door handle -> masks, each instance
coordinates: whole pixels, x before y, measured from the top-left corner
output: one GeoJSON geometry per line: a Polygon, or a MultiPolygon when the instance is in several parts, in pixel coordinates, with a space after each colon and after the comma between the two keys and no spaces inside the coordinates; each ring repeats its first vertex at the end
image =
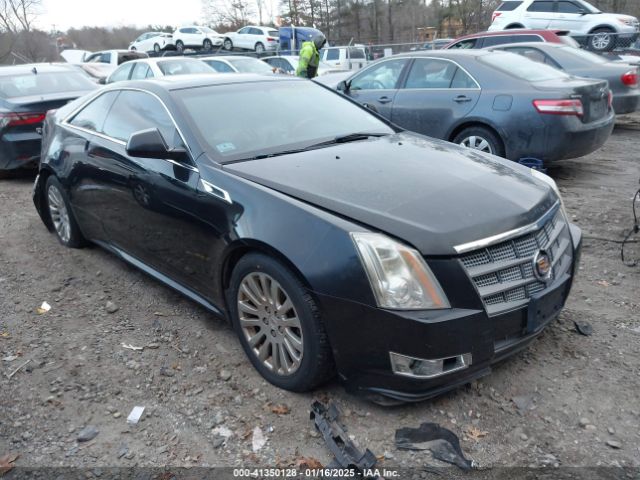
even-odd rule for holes
{"type": "Polygon", "coordinates": [[[472,99],[471,98],[464,95],[460,95],[452,99],[457,103],[464,103],[472,101],[472,99]]]}
{"type": "Polygon", "coordinates": [[[392,101],[391,98],[390,98],[386,96],[383,96],[378,99],[378,102],[384,104],[388,103],[392,101]]]}

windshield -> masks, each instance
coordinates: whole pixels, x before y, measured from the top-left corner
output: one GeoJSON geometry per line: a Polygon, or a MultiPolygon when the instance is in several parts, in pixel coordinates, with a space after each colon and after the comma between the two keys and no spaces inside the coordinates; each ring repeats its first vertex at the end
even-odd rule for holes
{"type": "Polygon", "coordinates": [[[307,147],[336,137],[358,132],[382,134],[393,134],[393,130],[382,121],[338,94],[309,81],[283,80],[200,87],[175,91],[174,94],[190,119],[190,123],[213,158],[222,163],[249,158],[259,155],[274,154],[288,150],[307,147]]]}
{"type": "Polygon", "coordinates": [[[492,51],[492,53],[478,58],[481,62],[489,65],[500,71],[525,81],[532,82],[546,81],[548,80],[570,78],[568,75],[552,67],[526,58],[520,55],[506,52],[492,51]]]}
{"type": "Polygon", "coordinates": [[[170,60],[158,62],[158,67],[164,76],[191,74],[213,73],[213,69],[204,63],[196,60],[191,61],[176,59],[178,60],[170,60]]]}
{"type": "Polygon", "coordinates": [[[251,58],[236,58],[234,59],[228,59],[228,62],[232,64],[240,73],[272,74],[273,72],[272,67],[265,63],[259,60],[251,58]]]}
{"type": "Polygon", "coordinates": [[[4,98],[23,97],[36,95],[40,96],[59,93],[93,90],[98,86],[87,78],[84,74],[73,71],[66,72],[44,73],[0,76],[0,97],[4,98]]]}
{"type": "Polygon", "coordinates": [[[600,10],[589,3],[583,0],[577,0],[577,3],[590,13],[602,13],[601,10],[600,10]]]}
{"type": "Polygon", "coordinates": [[[566,53],[572,55],[578,59],[583,60],[583,64],[584,63],[594,64],[592,63],[602,64],[609,63],[609,61],[601,56],[591,52],[576,48],[568,47],[569,46],[564,46],[559,48],[566,53]]]}

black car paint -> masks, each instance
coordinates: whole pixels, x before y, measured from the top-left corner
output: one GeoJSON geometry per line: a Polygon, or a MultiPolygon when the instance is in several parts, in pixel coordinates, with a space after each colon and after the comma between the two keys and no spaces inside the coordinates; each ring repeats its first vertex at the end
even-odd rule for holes
{"type": "MultiPolygon", "coordinates": [[[[51,228],[42,191],[48,175],[56,175],[66,190],[84,235],[221,316],[226,316],[226,290],[231,269],[241,255],[254,249],[274,256],[296,273],[320,304],[340,377],[353,389],[409,401],[426,398],[488,372],[492,363],[530,340],[544,325],[501,352],[494,351],[494,339],[513,331],[523,333],[526,308],[499,318],[488,318],[475,288],[450,247],[533,222],[557,199],[551,188],[531,176],[528,169],[503,160],[412,134],[329,147],[315,151],[222,166],[207,156],[172,97],[171,88],[188,88],[206,82],[224,82],[212,79],[132,82],[111,89],[136,88],[150,92],[166,103],[190,148],[190,162],[180,165],[163,160],[129,158],[122,144],[60,124],[76,106],[63,108],[47,119],[48,136],[40,172],[34,188],[34,201],[43,220],[51,228]],[[379,309],[349,233],[356,231],[383,231],[419,248],[454,308],[444,310],[410,312],[379,309]],[[428,359],[472,351],[475,363],[468,370],[432,380],[417,380],[390,374],[389,349],[428,359]],[[230,202],[204,191],[202,180],[229,193],[230,202]],[[407,192],[401,190],[411,176],[408,168],[419,168],[424,186],[414,181],[407,192]],[[500,186],[499,196],[473,183],[494,181],[500,186]],[[270,176],[269,169],[279,172],[297,171],[277,184],[270,176]],[[458,161],[466,167],[447,174],[446,163],[458,161]],[[406,156],[401,170],[389,159],[406,156]],[[307,179],[320,174],[322,165],[328,167],[315,184],[307,179]],[[446,201],[431,207],[428,202],[437,202],[437,189],[446,201]],[[475,228],[461,227],[475,216],[475,228]],[[365,168],[364,182],[357,174],[360,167],[365,168]],[[413,194],[425,203],[410,201],[413,194]],[[134,193],[141,186],[147,195],[134,193]],[[397,218],[404,207],[411,211],[397,218]]],[[[567,296],[571,278],[548,290],[556,315],[567,296]]],[[[573,247],[579,252],[580,232],[574,228],[573,247]]],[[[301,81],[275,78],[250,81],[301,81]]],[[[225,82],[248,82],[241,76],[225,82]]]]}

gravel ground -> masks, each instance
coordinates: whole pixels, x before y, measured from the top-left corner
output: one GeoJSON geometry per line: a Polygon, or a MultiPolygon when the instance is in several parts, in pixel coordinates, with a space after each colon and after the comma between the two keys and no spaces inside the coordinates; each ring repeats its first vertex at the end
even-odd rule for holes
{"type": "MultiPolygon", "coordinates": [[[[252,369],[231,329],[218,318],[99,248],[72,250],[63,248],[39,221],[30,198],[32,178],[0,181],[0,440],[0,454],[19,453],[15,466],[199,466],[290,465],[303,455],[329,464],[329,453],[309,422],[309,407],[314,398],[335,400],[344,412],[343,420],[358,443],[371,449],[388,466],[440,465],[425,452],[402,452],[392,446],[396,428],[434,421],[458,434],[464,451],[480,466],[640,466],[640,267],[628,268],[620,262],[619,245],[586,238],[578,278],[563,314],[527,350],[494,369],[491,375],[432,401],[392,408],[379,407],[346,393],[338,383],[330,384],[311,394],[292,394],[269,385],[252,369]],[[125,419],[134,406],[146,407],[139,425],[128,426],[125,419]],[[265,434],[267,444],[254,454],[251,440],[256,426],[265,434]],[[593,336],[578,335],[573,320],[588,321],[593,327],[593,336]],[[48,313],[36,313],[43,300],[52,305],[48,313]],[[11,379],[8,375],[28,361],[11,379]]],[[[587,235],[617,239],[631,226],[631,200],[640,176],[638,116],[618,128],[603,149],[587,157],[559,163],[550,170],[562,189],[569,214],[587,235]]]]}

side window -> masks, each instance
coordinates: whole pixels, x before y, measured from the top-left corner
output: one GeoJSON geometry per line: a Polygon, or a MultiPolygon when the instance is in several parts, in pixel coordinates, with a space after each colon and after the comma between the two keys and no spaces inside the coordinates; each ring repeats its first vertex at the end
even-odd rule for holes
{"type": "Polygon", "coordinates": [[[150,94],[137,91],[122,91],[109,112],[103,127],[103,133],[113,138],[126,142],[132,133],[151,128],[158,128],[169,146],[174,147],[181,143],[175,127],[166,111],[160,102],[150,94]]]}
{"type": "Polygon", "coordinates": [[[241,29],[237,32],[240,34],[248,34],[250,29],[248,28],[250,27],[245,27],[241,29]]]}
{"type": "Polygon", "coordinates": [[[250,28],[249,31],[250,34],[255,35],[262,35],[263,33],[259,29],[255,28],[250,28]]]}
{"type": "Polygon", "coordinates": [[[534,12],[541,12],[550,13],[554,12],[554,2],[551,0],[536,0],[528,7],[527,11],[534,12]]]}
{"type": "Polygon", "coordinates": [[[147,78],[150,68],[146,63],[142,62],[137,62],[134,67],[131,76],[131,80],[138,80],[147,78]]]}
{"type": "Polygon", "coordinates": [[[69,122],[72,125],[90,130],[96,132],[101,132],[106,115],[114,100],[117,96],[119,92],[117,91],[111,91],[99,96],[86,106],[72,118],[69,122]]]}
{"type": "Polygon", "coordinates": [[[537,42],[543,42],[543,40],[540,36],[536,35],[530,35],[524,34],[526,35],[514,35],[512,38],[512,43],[537,42]]]}
{"type": "Polygon", "coordinates": [[[454,44],[450,47],[448,48],[457,49],[471,49],[478,48],[477,44],[478,42],[478,38],[474,38],[472,39],[463,40],[454,44]]]}
{"type": "Polygon", "coordinates": [[[514,42],[514,36],[510,35],[496,35],[494,36],[488,36],[483,38],[483,48],[491,47],[492,46],[506,44],[514,42]]]}
{"type": "Polygon", "coordinates": [[[560,0],[558,4],[558,13],[580,14],[584,11],[581,7],[570,1],[564,0],[560,0]]]}
{"type": "Polygon", "coordinates": [[[450,88],[452,81],[458,67],[453,63],[445,60],[433,59],[416,59],[413,64],[407,79],[405,88],[443,89],[450,88]]]}
{"type": "Polygon", "coordinates": [[[451,83],[451,89],[478,89],[478,85],[476,83],[465,71],[458,67],[456,70],[451,83]]]}
{"type": "Polygon", "coordinates": [[[369,68],[354,78],[350,85],[350,90],[391,89],[395,89],[404,67],[407,61],[406,59],[396,59],[380,63],[369,68]]]}
{"type": "Polygon", "coordinates": [[[187,31],[190,29],[186,28],[181,28],[179,31],[179,32],[184,34],[189,32],[187,31]]]}
{"type": "Polygon", "coordinates": [[[214,60],[207,63],[211,66],[219,73],[234,73],[234,71],[230,66],[223,62],[214,60]]]}
{"type": "Polygon", "coordinates": [[[155,76],[152,69],[150,68],[148,68],[145,78],[154,78],[155,76]]]}
{"type": "Polygon", "coordinates": [[[520,47],[511,48],[505,49],[506,51],[519,54],[533,61],[547,64],[555,68],[561,69],[561,67],[551,58],[542,51],[535,48],[520,47]]]}
{"type": "Polygon", "coordinates": [[[109,78],[108,83],[112,83],[120,81],[128,80],[131,70],[133,66],[137,65],[137,63],[125,63],[113,72],[109,78]]]}
{"type": "Polygon", "coordinates": [[[327,49],[326,52],[326,60],[331,61],[335,60],[339,60],[339,49],[327,49]]]}

